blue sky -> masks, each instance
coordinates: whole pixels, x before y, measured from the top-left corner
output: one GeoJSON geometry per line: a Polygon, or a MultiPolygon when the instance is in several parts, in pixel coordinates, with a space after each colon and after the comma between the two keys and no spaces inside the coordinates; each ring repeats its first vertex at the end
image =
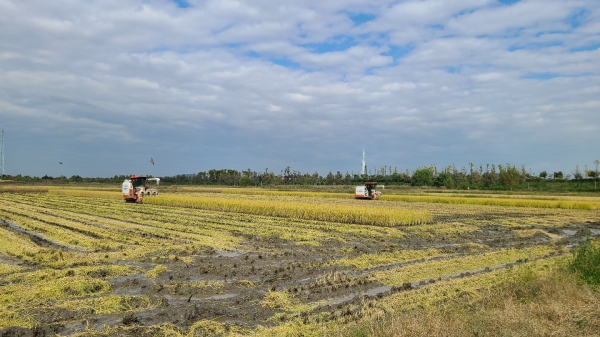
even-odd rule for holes
{"type": "Polygon", "coordinates": [[[0,1],[0,54],[0,128],[5,129],[5,168],[6,174],[108,176],[119,174],[150,174],[158,176],[200,172],[215,168],[280,172],[286,166],[302,172],[360,172],[362,149],[366,149],[369,168],[392,166],[403,172],[425,165],[468,167],[469,163],[525,165],[534,172],[562,170],[566,175],[600,158],[600,2],[593,0],[563,1],[530,0],[512,1],[480,0],[449,1],[433,0],[391,1],[380,0],[312,1],[152,0],[114,1],[0,1]]]}

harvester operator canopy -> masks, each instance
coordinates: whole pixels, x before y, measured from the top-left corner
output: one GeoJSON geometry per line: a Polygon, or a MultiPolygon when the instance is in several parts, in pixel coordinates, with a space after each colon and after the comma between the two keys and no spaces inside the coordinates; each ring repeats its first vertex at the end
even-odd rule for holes
{"type": "Polygon", "coordinates": [[[136,188],[140,186],[144,186],[147,179],[147,177],[143,176],[131,176],[131,181],[134,188],[136,188]]]}

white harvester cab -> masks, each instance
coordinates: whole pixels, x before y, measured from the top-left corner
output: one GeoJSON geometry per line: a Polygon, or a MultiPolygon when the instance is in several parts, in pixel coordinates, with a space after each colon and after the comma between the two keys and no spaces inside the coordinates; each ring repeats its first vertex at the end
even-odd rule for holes
{"type": "Polygon", "coordinates": [[[375,182],[365,182],[365,186],[356,186],[355,189],[355,198],[360,199],[377,199],[381,194],[381,192],[375,190],[377,183],[375,182]]]}

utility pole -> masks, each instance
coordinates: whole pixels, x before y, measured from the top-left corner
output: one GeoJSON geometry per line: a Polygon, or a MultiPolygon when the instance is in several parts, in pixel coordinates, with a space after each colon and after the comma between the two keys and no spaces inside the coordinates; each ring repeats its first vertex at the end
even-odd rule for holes
{"type": "Polygon", "coordinates": [[[595,160],[594,162],[596,166],[595,174],[594,178],[595,188],[595,192],[596,190],[596,186],[598,175],[598,166],[600,163],[600,161],[599,160],[595,160]]]}
{"type": "Polygon", "coordinates": [[[2,176],[5,174],[4,161],[4,131],[2,128],[0,139],[0,176],[2,176]]]}

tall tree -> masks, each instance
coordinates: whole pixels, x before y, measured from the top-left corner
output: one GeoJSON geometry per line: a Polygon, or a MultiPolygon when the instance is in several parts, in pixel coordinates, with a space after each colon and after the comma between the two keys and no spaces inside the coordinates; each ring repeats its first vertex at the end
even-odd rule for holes
{"type": "Polygon", "coordinates": [[[433,184],[433,172],[431,168],[430,167],[427,167],[416,170],[411,177],[411,185],[416,186],[432,186],[433,184]]]}

